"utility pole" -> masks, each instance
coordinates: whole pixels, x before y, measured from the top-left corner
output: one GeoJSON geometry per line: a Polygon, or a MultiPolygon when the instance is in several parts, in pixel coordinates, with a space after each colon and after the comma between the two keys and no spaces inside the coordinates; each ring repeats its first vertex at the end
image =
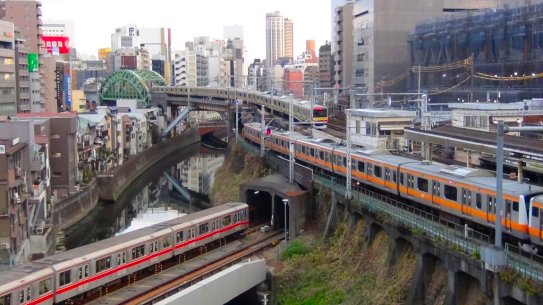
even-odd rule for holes
{"type": "Polygon", "coordinates": [[[509,132],[526,131],[536,131],[543,132],[543,126],[510,127],[505,125],[503,120],[499,120],[496,124],[497,145],[496,146],[496,191],[495,214],[495,240],[494,247],[483,247],[483,253],[482,257],[485,264],[486,268],[494,272],[500,271],[507,263],[507,255],[503,249],[502,240],[502,234],[503,230],[502,226],[503,206],[503,160],[504,138],[505,133],[509,132]]]}
{"type": "Polygon", "coordinates": [[[351,119],[352,115],[351,113],[352,109],[346,109],[346,128],[347,156],[347,160],[346,183],[346,192],[345,197],[348,199],[352,198],[351,197],[351,191],[352,171],[351,151],[352,145],[351,128],[350,123],[351,125],[351,119]]]}

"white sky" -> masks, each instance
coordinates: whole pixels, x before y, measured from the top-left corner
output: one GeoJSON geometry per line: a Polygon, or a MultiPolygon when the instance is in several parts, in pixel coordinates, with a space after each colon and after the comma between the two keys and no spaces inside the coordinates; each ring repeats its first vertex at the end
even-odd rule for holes
{"type": "Polygon", "coordinates": [[[194,36],[208,36],[212,39],[222,38],[224,25],[243,25],[247,55],[246,62],[252,63],[254,58],[265,58],[265,13],[279,11],[286,17],[294,21],[294,55],[298,56],[305,48],[305,40],[314,39],[316,43],[316,51],[326,40],[330,40],[331,10],[330,0],[154,0],[150,1],[134,0],[42,0],[42,18],[44,22],[65,20],[74,22],[75,41],[71,41],[71,46],[76,47],[80,54],[96,55],[99,48],[110,47],[110,37],[116,28],[131,24],[141,27],[170,27],[172,31],[172,46],[174,50],[183,48],[186,41],[191,41],[194,36]]]}

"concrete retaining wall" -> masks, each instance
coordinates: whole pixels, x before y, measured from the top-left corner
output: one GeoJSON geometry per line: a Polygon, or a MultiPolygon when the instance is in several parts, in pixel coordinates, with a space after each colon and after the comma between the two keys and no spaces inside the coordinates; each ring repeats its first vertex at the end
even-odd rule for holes
{"type": "Polygon", "coordinates": [[[133,181],[163,158],[176,151],[200,141],[200,137],[197,129],[188,129],[182,134],[168,140],[167,142],[158,144],[131,158],[110,173],[97,176],[97,184],[100,199],[106,201],[116,201],[119,197],[133,181]]]}
{"type": "Polygon", "coordinates": [[[58,202],[54,203],[52,215],[52,222],[54,227],[58,229],[63,230],[75,224],[96,207],[99,200],[99,195],[97,185],[98,184],[94,181],[79,192],[71,195],[58,202]]]}

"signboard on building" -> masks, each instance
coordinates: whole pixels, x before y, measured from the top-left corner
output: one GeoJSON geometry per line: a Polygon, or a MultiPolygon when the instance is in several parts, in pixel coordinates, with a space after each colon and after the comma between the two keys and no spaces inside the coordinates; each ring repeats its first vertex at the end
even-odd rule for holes
{"type": "Polygon", "coordinates": [[[48,53],[52,53],[58,49],[58,53],[61,54],[66,54],[70,52],[69,41],[69,37],[65,36],[42,36],[43,45],[45,49],[46,49],[48,53]]]}
{"type": "Polygon", "coordinates": [[[67,76],[65,73],[64,78],[64,90],[65,104],[67,109],[71,109],[71,103],[72,105],[71,96],[71,91],[72,93],[71,86],[71,76],[68,74],[67,76]]]}
{"type": "Polygon", "coordinates": [[[122,55],[121,58],[121,69],[136,70],[137,68],[137,56],[131,55],[122,55]]]}
{"type": "Polygon", "coordinates": [[[28,61],[28,70],[30,73],[35,72],[39,72],[39,61],[38,54],[36,53],[28,53],[27,59],[28,61]]]}

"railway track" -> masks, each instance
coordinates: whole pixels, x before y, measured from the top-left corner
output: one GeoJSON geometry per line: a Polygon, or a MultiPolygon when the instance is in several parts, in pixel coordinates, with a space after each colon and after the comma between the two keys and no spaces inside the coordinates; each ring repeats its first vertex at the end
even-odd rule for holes
{"type": "Polygon", "coordinates": [[[163,299],[180,291],[215,273],[239,262],[243,259],[260,252],[264,249],[277,244],[283,235],[283,231],[275,231],[262,234],[261,233],[251,234],[257,230],[253,227],[246,231],[242,240],[238,240],[190,260],[175,265],[170,268],[133,283],[109,294],[103,296],[87,304],[99,304],[103,305],[124,304],[153,304],[158,300],[163,299]]]}
{"type": "Polygon", "coordinates": [[[323,131],[333,136],[340,138],[345,139],[346,131],[346,121],[340,118],[330,118],[329,122],[328,122],[326,127],[323,131]]]}

